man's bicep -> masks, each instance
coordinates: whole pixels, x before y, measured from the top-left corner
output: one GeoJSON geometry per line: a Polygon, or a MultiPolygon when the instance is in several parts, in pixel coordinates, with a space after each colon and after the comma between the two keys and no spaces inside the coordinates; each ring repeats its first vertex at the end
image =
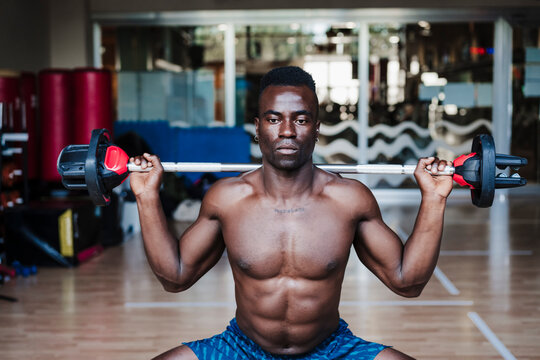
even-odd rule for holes
{"type": "Polygon", "coordinates": [[[186,229],[179,241],[179,248],[182,271],[195,281],[214,266],[221,257],[224,251],[225,247],[222,234],[220,221],[203,202],[200,213],[196,221],[186,229]]]}
{"type": "Polygon", "coordinates": [[[216,252],[222,253],[223,240],[221,233],[221,228],[218,220],[210,219],[204,217],[200,217],[189,227],[188,227],[180,239],[180,244],[179,249],[183,264],[195,264],[200,262],[211,255],[216,252]]]}
{"type": "Polygon", "coordinates": [[[403,244],[397,235],[384,223],[377,205],[375,203],[374,208],[370,209],[366,218],[359,222],[354,242],[354,248],[360,260],[378,277],[388,286],[392,287],[391,284],[400,273],[403,250],[403,244]]]}

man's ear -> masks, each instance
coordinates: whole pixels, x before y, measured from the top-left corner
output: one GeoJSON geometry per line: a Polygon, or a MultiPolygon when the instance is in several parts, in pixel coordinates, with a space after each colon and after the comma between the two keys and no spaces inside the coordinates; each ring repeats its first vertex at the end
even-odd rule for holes
{"type": "Polygon", "coordinates": [[[254,117],[255,130],[256,134],[254,135],[258,136],[259,129],[259,125],[260,121],[258,117],[254,117]]]}

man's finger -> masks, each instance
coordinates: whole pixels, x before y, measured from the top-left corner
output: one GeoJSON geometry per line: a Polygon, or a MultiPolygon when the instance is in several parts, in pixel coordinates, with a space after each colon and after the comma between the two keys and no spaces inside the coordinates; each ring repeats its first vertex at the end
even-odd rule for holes
{"type": "Polygon", "coordinates": [[[143,156],[144,161],[146,165],[146,167],[152,167],[153,165],[153,159],[152,155],[148,154],[149,153],[144,153],[143,156]]]}
{"type": "Polygon", "coordinates": [[[449,166],[449,162],[445,160],[441,160],[439,163],[438,168],[438,170],[442,171],[443,170],[448,166],[449,166]]]}
{"type": "Polygon", "coordinates": [[[146,152],[143,156],[146,158],[149,164],[149,165],[147,166],[156,168],[159,170],[163,170],[163,168],[160,159],[157,155],[151,155],[147,153],[146,152]]]}
{"type": "Polygon", "coordinates": [[[427,157],[423,158],[420,158],[418,162],[418,166],[417,167],[421,169],[426,169],[430,170],[431,169],[431,165],[435,159],[435,157],[427,157]]]}

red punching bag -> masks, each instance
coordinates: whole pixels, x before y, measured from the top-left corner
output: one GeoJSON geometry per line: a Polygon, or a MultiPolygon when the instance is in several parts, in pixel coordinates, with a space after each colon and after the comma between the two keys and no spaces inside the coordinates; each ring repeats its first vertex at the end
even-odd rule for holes
{"type": "Polygon", "coordinates": [[[39,150],[39,142],[36,114],[37,108],[36,77],[35,73],[26,72],[22,72],[20,79],[21,111],[21,123],[22,131],[28,131],[28,144],[27,148],[28,154],[28,179],[34,179],[38,177],[39,169],[39,162],[38,158],[39,150]]]}
{"type": "Polygon", "coordinates": [[[46,181],[57,182],[62,180],[57,170],[57,159],[62,149],[72,143],[72,75],[70,71],[58,69],[43,70],[39,74],[39,83],[41,126],[41,178],[46,181]]]}
{"type": "Polygon", "coordinates": [[[90,141],[92,129],[105,128],[112,132],[112,104],[111,75],[110,71],[104,69],[84,68],[74,69],[73,75],[74,79],[74,144],[88,144],[90,141]]]}
{"type": "Polygon", "coordinates": [[[19,73],[7,70],[2,70],[0,73],[0,102],[3,106],[2,131],[12,131],[20,130],[20,109],[19,86],[19,73]]]}

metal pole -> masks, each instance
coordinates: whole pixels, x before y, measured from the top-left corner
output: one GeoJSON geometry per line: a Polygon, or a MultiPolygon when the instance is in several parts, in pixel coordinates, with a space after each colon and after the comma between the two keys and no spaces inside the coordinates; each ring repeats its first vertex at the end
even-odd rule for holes
{"type": "Polygon", "coordinates": [[[101,45],[102,47],[101,40],[101,28],[99,24],[97,23],[93,23],[92,28],[92,40],[93,52],[92,57],[93,61],[92,62],[94,67],[99,68],[103,67],[102,66],[101,45]]]}
{"type": "Polygon", "coordinates": [[[224,69],[225,111],[225,122],[228,127],[234,127],[236,124],[236,111],[235,107],[236,103],[236,69],[235,46],[235,28],[233,23],[228,23],[226,27],[224,43],[225,49],[224,69]]]}
{"type": "MultiPolygon", "coordinates": [[[[358,112],[359,130],[357,135],[358,137],[358,164],[368,164],[368,128],[369,106],[369,27],[367,22],[361,22],[359,26],[358,47],[358,73],[359,83],[358,112]]],[[[361,176],[360,180],[365,183],[367,182],[367,178],[361,176]]]]}
{"type": "MultiPolygon", "coordinates": [[[[414,173],[416,165],[372,164],[360,164],[356,165],[340,164],[315,164],[318,168],[331,172],[338,173],[361,174],[372,174],[409,175],[414,173]]],[[[201,163],[193,162],[163,162],[162,165],[165,172],[245,172],[255,170],[261,166],[260,164],[224,163],[217,163],[205,162],[201,163]]],[[[150,167],[143,170],[138,166],[130,162],[127,169],[131,172],[141,172],[150,171],[150,167]]],[[[443,171],[439,171],[436,175],[450,175],[454,174],[455,167],[447,166],[443,171]]]]}
{"type": "Polygon", "coordinates": [[[512,130],[512,63],[512,28],[510,24],[500,17],[494,24],[495,29],[494,40],[493,80],[493,106],[492,110],[493,116],[493,136],[495,144],[497,144],[497,152],[506,154],[510,153],[511,138],[512,130]]]}

